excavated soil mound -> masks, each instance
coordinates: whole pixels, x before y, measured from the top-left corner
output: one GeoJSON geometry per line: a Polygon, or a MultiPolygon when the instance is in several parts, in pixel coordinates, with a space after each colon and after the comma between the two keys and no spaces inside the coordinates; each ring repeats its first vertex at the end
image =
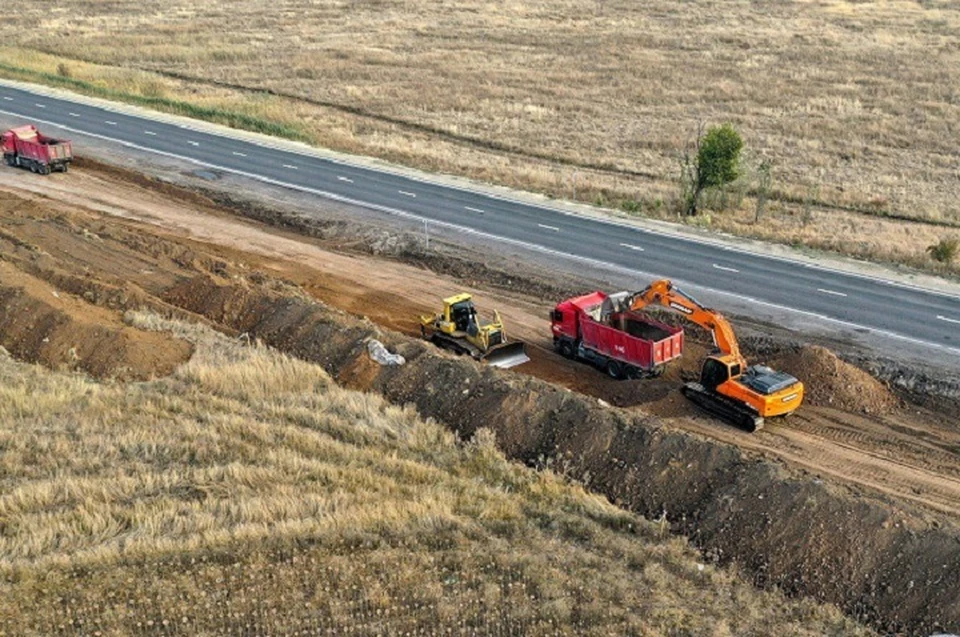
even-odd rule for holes
{"type": "Polygon", "coordinates": [[[898,404],[898,400],[890,390],[868,373],[840,359],[831,351],[819,346],[807,346],[795,353],[784,355],[773,363],[774,367],[802,379],[805,387],[805,402],[813,405],[838,408],[843,410],[867,413],[880,413],[888,411],[898,404]]]}
{"type": "Polygon", "coordinates": [[[192,355],[192,345],[169,335],[144,331],[124,325],[116,312],[85,303],[37,279],[19,272],[7,264],[0,263],[0,344],[18,358],[56,369],[82,370],[95,377],[125,380],[143,380],[168,374],[192,355]]]}

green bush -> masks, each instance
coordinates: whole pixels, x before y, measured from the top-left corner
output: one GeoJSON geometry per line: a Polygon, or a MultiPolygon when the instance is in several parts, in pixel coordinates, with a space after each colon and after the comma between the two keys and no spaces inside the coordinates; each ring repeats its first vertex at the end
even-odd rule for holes
{"type": "Polygon", "coordinates": [[[953,238],[942,238],[938,243],[928,247],[927,251],[931,256],[935,260],[942,263],[949,263],[953,261],[960,249],[960,240],[953,238]]]}

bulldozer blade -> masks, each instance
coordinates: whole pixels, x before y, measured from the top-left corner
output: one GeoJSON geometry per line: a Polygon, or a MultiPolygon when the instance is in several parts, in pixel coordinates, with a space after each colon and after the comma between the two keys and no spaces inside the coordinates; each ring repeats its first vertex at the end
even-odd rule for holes
{"type": "Polygon", "coordinates": [[[529,361],[530,359],[526,352],[526,347],[524,342],[512,342],[495,349],[487,354],[481,359],[489,365],[497,368],[506,369],[520,365],[529,361]]]}

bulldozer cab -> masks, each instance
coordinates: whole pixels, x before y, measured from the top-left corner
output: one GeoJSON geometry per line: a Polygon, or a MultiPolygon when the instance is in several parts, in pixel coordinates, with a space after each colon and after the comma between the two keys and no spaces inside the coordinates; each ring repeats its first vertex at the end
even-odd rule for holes
{"type": "Polygon", "coordinates": [[[476,308],[468,296],[466,299],[455,301],[453,303],[447,304],[450,299],[445,300],[447,321],[453,323],[456,330],[464,332],[471,336],[476,336],[479,331],[476,308]]]}

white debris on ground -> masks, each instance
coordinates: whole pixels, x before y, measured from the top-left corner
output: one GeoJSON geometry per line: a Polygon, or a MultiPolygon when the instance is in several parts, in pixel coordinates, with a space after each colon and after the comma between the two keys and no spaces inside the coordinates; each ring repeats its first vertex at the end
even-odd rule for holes
{"type": "Polygon", "coordinates": [[[372,339],[367,342],[367,347],[370,357],[379,364],[384,365],[392,366],[405,364],[405,360],[403,356],[390,353],[382,343],[376,339],[372,339]]]}

